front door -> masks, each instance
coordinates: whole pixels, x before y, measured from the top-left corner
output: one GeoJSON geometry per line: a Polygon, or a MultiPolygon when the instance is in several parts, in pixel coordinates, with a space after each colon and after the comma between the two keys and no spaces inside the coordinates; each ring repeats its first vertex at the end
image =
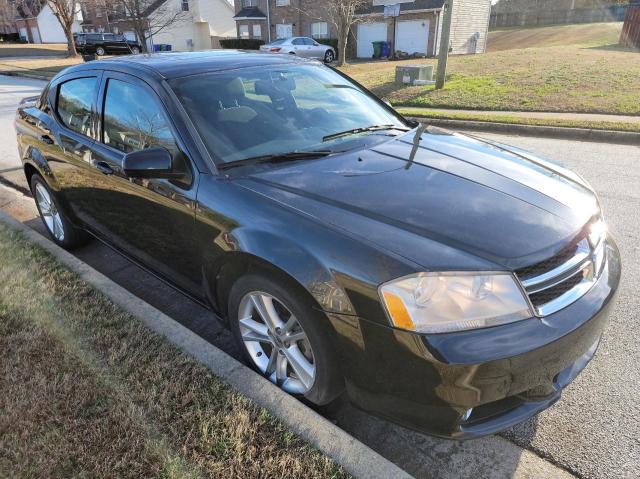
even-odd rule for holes
{"type": "Polygon", "coordinates": [[[145,266],[198,297],[202,297],[201,284],[201,268],[199,250],[194,239],[195,206],[198,174],[185,154],[178,136],[159,96],[148,84],[135,77],[118,73],[105,73],[100,88],[98,107],[98,137],[92,149],[91,163],[95,174],[100,176],[100,184],[89,184],[82,202],[83,217],[91,229],[110,243],[136,259],[145,266]],[[163,147],[170,151],[174,159],[173,169],[183,173],[182,178],[175,180],[128,178],[123,171],[123,160],[126,153],[156,147],[163,147]]]}
{"type": "Polygon", "coordinates": [[[277,24],[276,27],[276,35],[278,39],[280,39],[289,38],[293,36],[293,33],[292,24],[277,24]]]}

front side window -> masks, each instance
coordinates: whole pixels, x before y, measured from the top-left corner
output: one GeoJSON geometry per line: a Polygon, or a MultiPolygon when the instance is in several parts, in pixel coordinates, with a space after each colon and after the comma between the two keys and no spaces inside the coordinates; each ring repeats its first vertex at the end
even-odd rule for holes
{"type": "Polygon", "coordinates": [[[174,153],[177,149],[167,116],[156,98],[154,93],[141,86],[114,79],[109,79],[104,101],[103,124],[103,143],[125,153],[156,147],[163,147],[174,153]]]}
{"type": "Polygon", "coordinates": [[[250,68],[191,76],[172,80],[170,84],[192,120],[204,142],[214,157],[226,162],[244,160],[261,156],[304,151],[343,151],[388,140],[388,135],[399,133],[395,129],[408,129],[404,122],[354,84],[329,68],[318,65],[280,65],[272,67],[250,68]],[[336,133],[374,126],[390,126],[389,131],[383,131],[334,137],[336,133]]]}
{"type": "Polygon", "coordinates": [[[56,109],[59,118],[66,127],[78,133],[88,136],[92,136],[92,107],[97,85],[97,79],[94,77],[87,77],[71,80],[63,83],[59,86],[56,109]]]}

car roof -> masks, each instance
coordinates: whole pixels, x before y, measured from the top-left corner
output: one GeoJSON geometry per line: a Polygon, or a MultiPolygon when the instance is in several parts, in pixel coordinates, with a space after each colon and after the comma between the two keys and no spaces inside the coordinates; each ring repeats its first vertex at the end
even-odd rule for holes
{"type": "Polygon", "coordinates": [[[202,52],[165,52],[148,54],[130,55],[102,60],[93,61],[74,66],[64,70],[64,74],[85,70],[94,70],[98,69],[123,71],[130,70],[145,71],[149,73],[155,73],[166,79],[175,78],[203,73],[234,69],[298,63],[315,63],[315,61],[287,55],[270,55],[253,51],[233,50],[213,50],[202,52]]]}

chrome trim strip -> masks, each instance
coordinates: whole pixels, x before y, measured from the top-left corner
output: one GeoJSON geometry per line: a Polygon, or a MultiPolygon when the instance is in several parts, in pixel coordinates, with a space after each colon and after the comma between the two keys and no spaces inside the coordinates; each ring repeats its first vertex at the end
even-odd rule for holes
{"type": "Polygon", "coordinates": [[[537,316],[547,316],[556,312],[568,306],[578,300],[592,288],[596,281],[596,278],[592,279],[585,279],[569,291],[555,299],[543,305],[536,308],[537,316]]]}
{"type": "MultiPolygon", "coordinates": [[[[573,275],[572,273],[591,257],[591,251],[586,240],[582,240],[578,246],[578,252],[573,257],[563,264],[543,274],[527,280],[522,280],[522,283],[528,293],[535,293],[553,285],[547,285],[534,289],[537,286],[559,279],[560,277],[567,278],[573,275]]],[[[563,281],[561,279],[555,283],[563,281]]]]}

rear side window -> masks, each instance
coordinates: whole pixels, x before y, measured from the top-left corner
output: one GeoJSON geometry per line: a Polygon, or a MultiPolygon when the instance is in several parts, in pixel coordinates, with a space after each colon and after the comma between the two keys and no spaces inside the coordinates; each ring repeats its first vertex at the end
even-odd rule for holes
{"type": "Polygon", "coordinates": [[[94,77],[89,77],[71,80],[64,83],[59,86],[56,110],[59,118],[65,126],[74,131],[87,136],[92,136],[92,123],[91,119],[92,111],[92,106],[97,86],[97,79],[94,77]]]}
{"type": "Polygon", "coordinates": [[[292,42],[293,45],[304,45],[305,43],[304,39],[300,38],[296,39],[295,38],[292,42]]]}
{"type": "Polygon", "coordinates": [[[108,145],[125,153],[156,147],[164,147],[174,154],[178,150],[166,115],[154,93],[147,88],[115,79],[109,79],[104,102],[103,137],[103,142],[108,145]]]}

